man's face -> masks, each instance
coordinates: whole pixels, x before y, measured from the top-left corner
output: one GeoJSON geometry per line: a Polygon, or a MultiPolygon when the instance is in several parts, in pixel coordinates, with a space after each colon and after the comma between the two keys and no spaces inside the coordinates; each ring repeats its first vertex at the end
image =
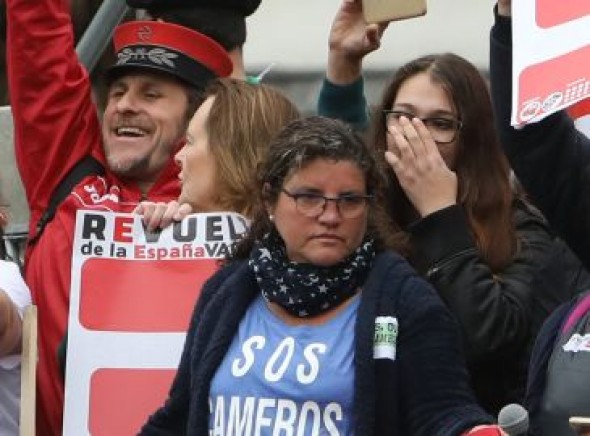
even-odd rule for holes
{"type": "Polygon", "coordinates": [[[185,87],[173,78],[149,73],[141,74],[134,73],[117,78],[110,86],[106,108],[104,113],[102,130],[105,153],[109,169],[121,177],[135,180],[141,184],[153,184],[161,171],[165,166],[185,133],[188,99],[185,87]]]}

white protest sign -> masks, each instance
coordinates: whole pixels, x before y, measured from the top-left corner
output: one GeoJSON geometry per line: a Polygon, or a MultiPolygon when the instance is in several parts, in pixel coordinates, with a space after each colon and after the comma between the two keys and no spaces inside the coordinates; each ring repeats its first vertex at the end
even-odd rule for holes
{"type": "Polygon", "coordinates": [[[241,215],[230,213],[192,214],[180,222],[158,233],[146,232],[138,215],[104,212],[78,211],[73,252],[68,339],[64,422],[63,435],[68,436],[124,436],[136,434],[149,415],[163,403],[178,365],[189,320],[202,285],[218,267],[219,260],[230,253],[247,228],[247,222],[241,215]]]}
{"type": "Polygon", "coordinates": [[[512,0],[513,37],[513,68],[512,79],[513,87],[511,124],[518,125],[539,121],[545,117],[574,103],[590,96],[590,0],[512,0]]]}

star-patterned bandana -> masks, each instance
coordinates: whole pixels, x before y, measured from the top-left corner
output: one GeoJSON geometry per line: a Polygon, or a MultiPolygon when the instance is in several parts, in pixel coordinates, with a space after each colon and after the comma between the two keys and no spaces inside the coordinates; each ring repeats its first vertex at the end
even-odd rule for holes
{"type": "Polygon", "coordinates": [[[337,306],[354,295],[365,280],[371,267],[375,255],[373,241],[365,240],[347,259],[333,266],[323,267],[310,264],[292,262],[287,258],[284,243],[277,234],[266,234],[262,240],[256,242],[250,255],[249,264],[253,271],[264,298],[268,301],[279,305],[296,317],[312,317],[337,306]]]}

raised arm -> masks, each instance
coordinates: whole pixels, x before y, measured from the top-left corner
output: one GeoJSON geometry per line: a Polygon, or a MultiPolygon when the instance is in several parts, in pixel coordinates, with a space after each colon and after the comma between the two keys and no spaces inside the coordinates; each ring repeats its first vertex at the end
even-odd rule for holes
{"type": "Polygon", "coordinates": [[[326,77],[321,90],[318,103],[318,111],[319,115],[337,118],[361,128],[366,127],[368,120],[367,105],[364,95],[364,89],[362,77],[362,61],[366,55],[380,48],[381,38],[388,24],[368,24],[363,17],[361,0],[343,0],[341,5],[333,21],[329,37],[329,51],[326,77]]]}
{"type": "Polygon", "coordinates": [[[381,43],[381,38],[389,23],[377,24],[370,24],[365,21],[363,14],[361,0],[344,0],[333,21],[329,37],[329,52],[326,76],[329,81],[337,85],[348,85],[358,80],[362,74],[362,63],[365,56],[379,48],[381,43]]]}
{"type": "Polygon", "coordinates": [[[519,180],[533,200],[547,218],[554,229],[558,231],[586,266],[590,266],[590,198],[588,194],[590,188],[590,140],[576,129],[572,121],[565,111],[558,112],[539,122],[518,129],[510,126],[512,83],[512,34],[510,14],[511,0],[502,0],[498,2],[494,26],[491,31],[490,52],[490,73],[492,96],[497,126],[505,152],[519,180]]]}
{"type": "Polygon", "coordinates": [[[7,0],[7,59],[9,86],[14,122],[15,154],[31,211],[31,229],[35,226],[40,214],[46,206],[52,191],[71,167],[83,157],[100,148],[100,128],[95,106],[92,101],[90,80],[87,73],[78,61],[74,49],[73,31],[66,0],[7,0]]]}

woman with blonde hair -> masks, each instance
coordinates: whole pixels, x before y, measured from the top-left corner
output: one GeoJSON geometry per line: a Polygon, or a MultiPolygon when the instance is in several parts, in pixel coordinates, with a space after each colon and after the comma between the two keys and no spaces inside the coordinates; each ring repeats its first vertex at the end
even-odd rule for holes
{"type": "Polygon", "coordinates": [[[233,79],[218,79],[206,89],[203,103],[196,111],[188,126],[185,145],[174,157],[181,169],[179,176],[182,186],[182,191],[178,200],[168,203],[142,202],[136,212],[144,215],[144,220],[150,229],[167,226],[173,220],[178,220],[190,213],[224,211],[238,212],[248,218],[251,213],[251,204],[256,170],[264,158],[270,141],[285,124],[301,116],[294,104],[277,89],[263,84],[256,85],[233,79]]]}

